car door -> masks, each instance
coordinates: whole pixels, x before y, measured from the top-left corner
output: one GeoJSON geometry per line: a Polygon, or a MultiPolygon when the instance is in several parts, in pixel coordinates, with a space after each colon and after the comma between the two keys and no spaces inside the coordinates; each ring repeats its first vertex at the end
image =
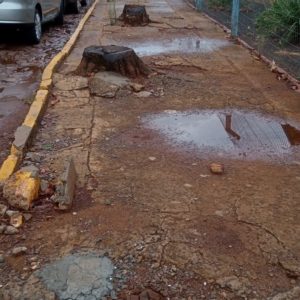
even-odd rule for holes
{"type": "Polygon", "coordinates": [[[60,8],[60,1],[62,0],[40,0],[41,4],[43,9],[44,21],[48,21],[53,19],[57,14],[60,8]]]}

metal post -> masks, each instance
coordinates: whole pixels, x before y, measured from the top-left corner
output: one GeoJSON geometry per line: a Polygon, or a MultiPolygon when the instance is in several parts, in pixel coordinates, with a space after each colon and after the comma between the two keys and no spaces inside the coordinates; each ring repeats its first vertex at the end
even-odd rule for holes
{"type": "Polygon", "coordinates": [[[203,4],[204,0],[196,0],[196,8],[199,12],[200,11],[203,9],[203,4]]]}
{"type": "Polygon", "coordinates": [[[108,4],[109,12],[110,23],[111,25],[115,25],[116,23],[116,0],[107,0],[108,4]]]}
{"type": "Polygon", "coordinates": [[[232,0],[232,8],[231,25],[231,36],[233,37],[237,37],[238,35],[239,16],[240,10],[240,0],[232,0]]]}

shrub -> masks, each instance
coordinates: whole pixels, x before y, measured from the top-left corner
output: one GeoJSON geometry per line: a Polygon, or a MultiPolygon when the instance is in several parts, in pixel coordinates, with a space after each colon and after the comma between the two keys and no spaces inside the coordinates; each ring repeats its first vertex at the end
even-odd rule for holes
{"type": "Polygon", "coordinates": [[[260,14],[256,21],[258,32],[263,36],[273,37],[279,40],[283,44],[288,42],[293,43],[300,43],[300,0],[274,0],[270,7],[260,14]]]}
{"type": "MultiPolygon", "coordinates": [[[[208,7],[216,9],[229,9],[233,6],[232,5],[233,0],[208,0],[208,7]]],[[[248,8],[249,4],[249,0],[240,0],[240,7],[243,8],[248,8]]]]}
{"type": "Polygon", "coordinates": [[[232,0],[208,0],[208,3],[209,7],[214,8],[222,8],[222,9],[226,8],[230,8],[231,6],[232,0]]]}

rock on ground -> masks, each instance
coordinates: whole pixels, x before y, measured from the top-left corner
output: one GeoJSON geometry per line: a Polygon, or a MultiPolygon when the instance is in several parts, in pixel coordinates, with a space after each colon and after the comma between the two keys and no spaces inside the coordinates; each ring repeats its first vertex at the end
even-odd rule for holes
{"type": "Polygon", "coordinates": [[[38,199],[40,184],[40,180],[38,177],[38,169],[32,166],[28,166],[23,168],[17,172],[13,175],[5,182],[3,190],[3,195],[7,200],[9,205],[16,208],[27,210],[32,206],[34,200],[38,199]]]}
{"type": "Polygon", "coordinates": [[[7,210],[8,209],[6,205],[2,204],[0,204],[0,216],[4,216],[7,210]]]}
{"type": "Polygon", "coordinates": [[[5,226],[4,229],[4,234],[9,235],[13,235],[18,233],[19,232],[18,229],[12,226],[5,226]]]}
{"type": "Polygon", "coordinates": [[[12,249],[12,254],[13,256],[17,256],[25,254],[27,251],[27,247],[21,246],[20,247],[16,247],[12,249]]]}
{"type": "Polygon", "coordinates": [[[75,192],[76,181],[77,175],[73,159],[71,159],[65,163],[65,169],[56,188],[57,193],[55,197],[54,201],[57,205],[58,209],[63,210],[67,210],[71,208],[72,206],[74,196],[75,192]]]}
{"type": "Polygon", "coordinates": [[[275,297],[268,298],[268,300],[295,300],[300,299],[300,287],[298,286],[286,292],[280,293],[274,296],[275,297]]]}
{"type": "Polygon", "coordinates": [[[246,278],[240,278],[236,276],[226,276],[228,277],[224,277],[217,280],[217,283],[223,288],[228,288],[239,296],[242,296],[249,293],[250,292],[249,287],[250,283],[249,282],[246,278]]]}

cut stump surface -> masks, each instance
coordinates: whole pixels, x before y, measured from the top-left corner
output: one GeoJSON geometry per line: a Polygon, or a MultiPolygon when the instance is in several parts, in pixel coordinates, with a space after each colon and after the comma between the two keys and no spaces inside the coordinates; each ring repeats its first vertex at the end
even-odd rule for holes
{"type": "Polygon", "coordinates": [[[121,75],[135,78],[136,77],[148,75],[150,71],[143,62],[136,54],[133,49],[121,46],[109,45],[111,46],[92,46],[85,48],[82,60],[79,66],[78,65],[77,73],[84,76],[90,73],[95,73],[101,71],[113,71],[121,74],[121,75]]]}
{"type": "Polygon", "coordinates": [[[120,17],[119,16],[119,20],[124,22],[125,25],[136,26],[144,26],[149,24],[150,23],[150,19],[148,13],[147,15],[146,9],[144,5],[125,5],[122,13],[120,17]]]}

